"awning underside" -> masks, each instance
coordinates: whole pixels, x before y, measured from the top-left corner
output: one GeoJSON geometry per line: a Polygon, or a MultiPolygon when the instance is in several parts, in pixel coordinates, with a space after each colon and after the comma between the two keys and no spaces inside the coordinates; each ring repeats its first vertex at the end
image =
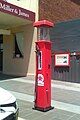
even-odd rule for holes
{"type": "Polygon", "coordinates": [[[14,27],[28,24],[32,23],[32,21],[29,21],[29,20],[18,17],[11,15],[6,13],[0,12],[0,29],[6,29],[14,27]]]}

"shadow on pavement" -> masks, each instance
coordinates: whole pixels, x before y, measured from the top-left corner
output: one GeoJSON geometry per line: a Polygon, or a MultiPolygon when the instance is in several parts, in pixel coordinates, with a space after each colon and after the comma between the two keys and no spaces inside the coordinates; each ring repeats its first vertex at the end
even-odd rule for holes
{"type": "Polygon", "coordinates": [[[19,76],[6,75],[7,74],[0,73],[0,82],[2,80],[6,80],[15,78],[19,78],[19,76]]]}

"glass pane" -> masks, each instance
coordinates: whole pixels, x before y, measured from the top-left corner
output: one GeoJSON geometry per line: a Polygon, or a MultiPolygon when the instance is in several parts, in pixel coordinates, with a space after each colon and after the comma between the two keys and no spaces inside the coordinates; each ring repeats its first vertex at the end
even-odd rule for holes
{"type": "Polygon", "coordinates": [[[49,29],[48,27],[42,27],[38,28],[38,40],[50,40],[49,29]]]}

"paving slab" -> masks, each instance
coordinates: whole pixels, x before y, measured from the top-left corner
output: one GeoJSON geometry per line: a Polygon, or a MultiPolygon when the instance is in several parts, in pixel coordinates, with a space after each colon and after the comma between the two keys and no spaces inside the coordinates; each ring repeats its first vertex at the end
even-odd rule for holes
{"type": "MultiPolygon", "coordinates": [[[[32,82],[33,81],[31,77],[31,80],[30,84],[29,81],[28,82],[25,80],[28,80],[30,80],[30,78],[28,79],[23,77],[21,78],[15,78],[18,80],[13,80],[12,78],[10,79],[11,78],[8,79],[7,77],[3,75],[4,79],[0,81],[0,86],[10,91],[12,91],[12,93],[15,93],[18,103],[19,107],[19,117],[23,119],[21,120],[45,120],[43,119],[52,120],[80,120],[80,113],[78,114],[77,115],[75,111],[74,113],[72,109],[72,112],[67,111],[63,109],[60,109],[55,107],[54,109],[47,112],[42,112],[35,110],[32,109],[34,105],[34,104],[31,99],[31,95],[32,97],[34,94],[34,84],[32,82]],[[26,95],[28,97],[26,98],[26,95]],[[30,95],[30,98],[28,98],[29,97],[30,95]],[[27,99],[28,99],[29,100],[25,100],[27,99]],[[21,83],[20,81],[21,79],[21,83]]],[[[79,92],[75,90],[75,91],[64,89],[58,88],[60,87],[54,87],[53,85],[52,90],[52,96],[53,100],[57,100],[57,106],[59,106],[59,104],[61,101],[64,108],[68,106],[65,105],[71,105],[76,106],[76,108],[80,107],[80,92],[79,92]]],[[[60,85],[61,85],[61,82],[56,82],[55,80],[55,84],[60,85]]],[[[65,83],[62,83],[62,85],[65,85],[65,83]]],[[[70,88],[70,84],[69,82],[69,86],[70,88]]],[[[68,87],[68,82],[67,85],[68,87]]],[[[71,86],[72,88],[72,83],[71,86]]],[[[74,86],[75,88],[75,85],[74,86]]]]}
{"type": "Polygon", "coordinates": [[[32,105],[33,107],[33,103],[20,100],[16,100],[18,101],[19,109],[20,107],[19,117],[20,117],[26,120],[47,120],[45,119],[50,120],[71,120],[69,119],[74,120],[75,119],[76,120],[80,118],[80,115],[79,114],[75,114],[71,112],[66,111],[54,108],[54,109],[47,112],[43,112],[31,109],[33,108],[32,105]]]}

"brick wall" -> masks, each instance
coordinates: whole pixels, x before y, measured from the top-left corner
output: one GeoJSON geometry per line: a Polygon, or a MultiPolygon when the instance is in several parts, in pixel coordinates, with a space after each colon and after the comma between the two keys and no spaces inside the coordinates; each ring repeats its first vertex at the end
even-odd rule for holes
{"type": "Polygon", "coordinates": [[[45,19],[56,22],[69,20],[72,19],[76,19],[80,18],[80,0],[40,0],[39,3],[39,20],[44,19],[45,19]]]}

